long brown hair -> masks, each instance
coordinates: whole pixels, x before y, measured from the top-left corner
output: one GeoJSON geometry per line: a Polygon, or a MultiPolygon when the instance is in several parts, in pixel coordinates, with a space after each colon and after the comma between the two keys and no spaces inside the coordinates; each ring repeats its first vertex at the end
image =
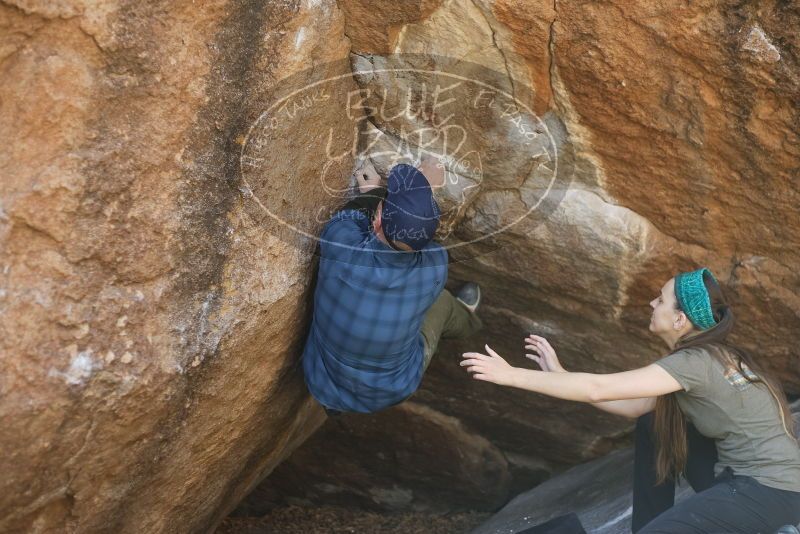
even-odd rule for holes
{"type": "MultiPolygon", "coordinates": [[[[760,383],[765,385],[778,405],[784,430],[792,439],[796,439],[794,422],[785,393],[776,378],[759,364],[747,350],[729,344],[726,340],[734,325],[734,314],[715,279],[704,273],[703,280],[709,296],[716,325],[699,333],[692,332],[680,339],[676,345],[675,350],[701,346],[706,349],[727,368],[734,364],[745,379],[752,383],[760,383]],[[749,373],[743,366],[747,367],[753,374],[749,373]]],[[[676,478],[684,472],[687,458],[686,421],[674,393],[658,397],[656,402],[654,424],[658,450],[656,463],[657,479],[659,484],[670,478],[676,478]]],[[[678,303],[675,307],[680,310],[678,303]]]]}

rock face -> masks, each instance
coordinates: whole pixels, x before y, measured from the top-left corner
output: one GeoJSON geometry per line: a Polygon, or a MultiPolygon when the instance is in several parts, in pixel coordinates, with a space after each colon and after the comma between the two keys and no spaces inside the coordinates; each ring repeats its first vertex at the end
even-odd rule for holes
{"type": "MultiPolygon", "coordinates": [[[[297,456],[313,463],[287,463],[298,480],[316,480],[327,443],[348,443],[324,476],[376,506],[415,506],[424,498],[446,508],[459,495],[493,504],[551,472],[604,454],[624,443],[631,425],[590,408],[469,381],[457,364],[459,353],[489,344],[515,364],[524,364],[522,337],[531,330],[549,336],[568,369],[606,372],[640,366],[665,352],[647,333],[648,302],[674,272],[707,264],[721,279],[739,317],[736,340],[755,351],[793,392],[800,392],[795,336],[800,326],[799,221],[800,11],[777,1],[760,6],[703,2],[663,10],[644,2],[595,4],[510,0],[338,1],[154,3],[8,0],[0,3],[0,170],[0,363],[1,531],[208,531],[324,421],[306,392],[296,364],[307,329],[316,233],[347,191],[357,157],[368,154],[382,169],[423,149],[448,155],[448,178],[436,192],[447,211],[440,240],[451,250],[450,286],[473,279],[483,287],[486,330],[473,339],[443,342],[412,408],[331,424],[297,456]],[[444,488],[437,474],[377,464],[376,447],[398,442],[398,421],[434,436],[443,430],[467,450],[460,463],[440,439],[404,443],[404,457],[447,466],[455,481],[451,495],[420,490],[423,481],[444,488]],[[482,453],[492,459],[477,479],[466,470],[482,453]]],[[[272,482],[269,491],[310,499],[310,490],[272,482]]]]}
{"type": "MultiPolygon", "coordinates": [[[[277,225],[251,197],[273,180],[268,173],[310,181],[324,162],[324,154],[281,151],[261,166],[266,172],[249,174],[250,197],[242,185],[239,159],[245,134],[273,99],[274,81],[299,72],[311,61],[334,65],[349,53],[341,13],[333,2],[180,2],[143,4],[120,2],[40,2],[36,0],[0,3],[0,136],[3,140],[0,189],[0,431],[0,532],[201,532],[212,528],[276,465],[324,420],[324,414],[309,398],[295,365],[306,327],[314,243],[278,239],[277,225]]],[[[339,108],[320,108],[314,130],[297,130],[295,144],[333,130],[333,150],[348,147],[339,108]]],[[[333,201],[311,185],[293,184],[298,190],[288,200],[300,212],[333,201]]]]}
{"type": "MultiPolygon", "coordinates": [[[[437,193],[448,209],[442,239],[451,252],[450,288],[471,279],[483,287],[485,331],[468,340],[444,341],[413,401],[460,420],[466,430],[486,438],[506,455],[513,488],[531,487],[543,474],[602,455],[626,443],[632,424],[589,407],[470,381],[457,363],[461,352],[490,345],[514,365],[531,365],[523,356],[523,335],[535,331],[551,339],[567,369],[606,372],[629,369],[657,360],[667,349],[648,333],[649,302],[674,273],[707,265],[717,274],[738,316],[735,341],[750,349],[781,377],[789,391],[800,392],[795,333],[800,325],[800,279],[794,269],[800,244],[799,126],[800,80],[798,37],[788,26],[800,21],[798,9],[776,4],[758,11],[741,6],[700,3],[664,11],[642,4],[584,4],[495,0],[408,3],[408,7],[381,7],[383,16],[371,17],[365,2],[344,0],[346,32],[352,43],[355,79],[372,97],[371,129],[376,131],[378,159],[402,137],[453,156],[447,185],[437,193]],[[423,83],[428,87],[429,120],[400,112],[407,101],[424,102],[423,83]],[[430,88],[454,85],[442,72],[458,74],[463,83],[436,100],[430,88]],[[491,98],[469,85],[477,79],[493,90],[491,98]],[[427,134],[424,126],[437,126],[451,136],[427,134]],[[424,70],[400,74],[398,66],[424,70]],[[456,163],[466,160],[478,162],[466,169],[456,163]]],[[[313,492],[267,480],[273,493],[314,499],[313,492]]],[[[328,441],[348,440],[347,422],[330,430],[328,441]]],[[[302,449],[301,458],[326,457],[311,441],[302,449]]],[[[376,427],[387,427],[394,415],[376,414],[376,427]]],[[[296,476],[304,476],[304,463],[289,461],[296,476]]],[[[369,454],[356,445],[354,455],[369,454]]],[[[362,505],[379,504],[367,496],[362,505]]]]}
{"type": "MultiPolygon", "coordinates": [[[[631,530],[631,478],[633,459],[633,450],[629,448],[616,451],[593,461],[576,466],[533,489],[518,496],[485,523],[473,530],[473,534],[512,534],[546,522],[554,518],[575,512],[585,530],[594,534],[629,534],[631,530]]],[[[693,490],[684,482],[676,493],[676,500],[691,494],[693,490]]]]}
{"type": "Polygon", "coordinates": [[[247,497],[236,511],[244,515],[262,515],[270,504],[284,501],[287,497],[304,496],[299,504],[319,502],[345,506],[357,503],[378,510],[408,510],[444,512],[455,509],[482,510],[495,510],[510,497],[510,470],[504,454],[487,439],[465,430],[457,419],[446,416],[413,402],[406,402],[378,417],[358,414],[347,414],[329,419],[321,429],[273,472],[265,483],[247,497]]]}

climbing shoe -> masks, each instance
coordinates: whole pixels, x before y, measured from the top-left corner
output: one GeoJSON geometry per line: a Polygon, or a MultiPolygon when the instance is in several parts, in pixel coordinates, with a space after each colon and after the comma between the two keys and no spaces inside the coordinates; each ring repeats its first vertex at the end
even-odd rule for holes
{"type": "Polygon", "coordinates": [[[774,534],[800,534],[800,529],[799,531],[797,527],[790,525],[784,525],[775,532],[774,534]]]}
{"type": "Polygon", "coordinates": [[[476,310],[480,302],[481,294],[479,285],[473,282],[467,282],[459,289],[456,295],[456,299],[464,305],[470,312],[475,313],[476,310]]]}

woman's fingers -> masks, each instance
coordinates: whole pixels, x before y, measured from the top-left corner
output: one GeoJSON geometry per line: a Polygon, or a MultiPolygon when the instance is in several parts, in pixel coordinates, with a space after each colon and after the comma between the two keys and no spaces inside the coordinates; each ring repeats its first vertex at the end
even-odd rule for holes
{"type": "Polygon", "coordinates": [[[485,366],[479,365],[474,365],[466,368],[466,372],[473,374],[485,374],[488,370],[485,366]]]}
{"type": "Polygon", "coordinates": [[[544,359],[548,357],[548,353],[542,347],[535,345],[528,345],[524,348],[531,350],[544,359]]]}
{"type": "Polygon", "coordinates": [[[468,352],[462,354],[462,361],[460,362],[460,366],[465,367],[468,373],[477,373],[486,371],[486,366],[492,357],[476,352],[468,352]]]}
{"type": "Polygon", "coordinates": [[[544,346],[550,346],[548,340],[543,337],[531,334],[524,340],[532,344],[544,346]]]}
{"type": "Polygon", "coordinates": [[[529,354],[525,356],[532,360],[538,364],[542,371],[546,371],[547,372],[551,371],[550,367],[547,362],[543,357],[529,354]]]}
{"type": "Polygon", "coordinates": [[[537,363],[540,367],[540,368],[544,369],[544,365],[540,356],[531,354],[525,354],[525,357],[537,363]]]}
{"type": "Polygon", "coordinates": [[[565,371],[561,365],[556,352],[547,339],[541,336],[531,334],[524,339],[528,344],[524,348],[534,351],[541,358],[537,361],[544,371],[565,371]]]}
{"type": "Polygon", "coordinates": [[[462,353],[462,360],[459,365],[461,366],[476,379],[491,382],[495,382],[493,375],[496,370],[497,366],[501,366],[505,363],[500,356],[492,349],[488,345],[485,345],[488,355],[476,352],[468,352],[462,353]]]}
{"type": "Polygon", "coordinates": [[[526,338],[525,340],[528,344],[536,346],[545,346],[546,342],[546,341],[542,339],[526,338]]]}
{"type": "Polygon", "coordinates": [[[555,352],[549,342],[544,338],[540,336],[531,335],[525,340],[530,342],[532,346],[533,350],[537,350],[537,352],[543,352],[548,353],[555,356],[555,352]]]}

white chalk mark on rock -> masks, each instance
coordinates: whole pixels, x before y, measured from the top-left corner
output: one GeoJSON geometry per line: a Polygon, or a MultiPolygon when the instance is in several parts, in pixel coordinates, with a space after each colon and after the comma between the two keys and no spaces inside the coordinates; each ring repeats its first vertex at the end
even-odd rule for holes
{"type": "Polygon", "coordinates": [[[770,63],[775,63],[781,59],[780,51],[774,46],[765,33],[762,28],[756,25],[750,31],[742,46],[742,48],[754,54],[758,60],[770,63]]]}
{"type": "MultiPolygon", "coordinates": [[[[92,348],[87,348],[86,350],[78,352],[72,356],[68,369],[63,372],[53,368],[49,370],[48,375],[62,378],[67,384],[74,385],[83,385],[93,372],[93,371],[102,367],[102,363],[92,357],[92,348]]],[[[72,345],[65,350],[71,353],[74,346],[72,345]]]]}
{"type": "Polygon", "coordinates": [[[301,45],[305,38],[305,28],[301,27],[297,34],[295,41],[295,49],[299,49],[300,45],[301,45]]]}
{"type": "Polygon", "coordinates": [[[609,527],[614,526],[623,521],[628,519],[632,513],[632,507],[629,507],[621,513],[614,517],[609,520],[595,529],[600,532],[601,530],[609,527]]]}

